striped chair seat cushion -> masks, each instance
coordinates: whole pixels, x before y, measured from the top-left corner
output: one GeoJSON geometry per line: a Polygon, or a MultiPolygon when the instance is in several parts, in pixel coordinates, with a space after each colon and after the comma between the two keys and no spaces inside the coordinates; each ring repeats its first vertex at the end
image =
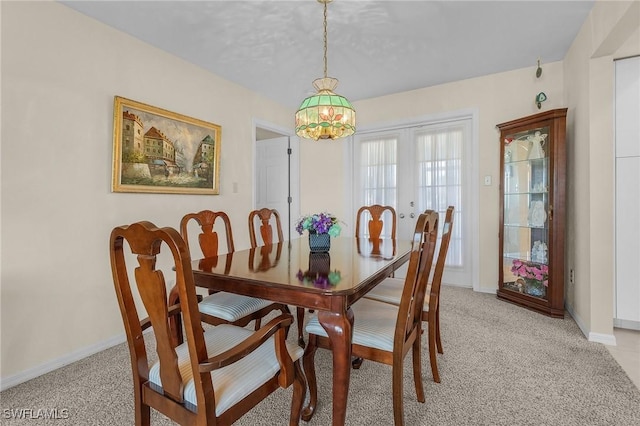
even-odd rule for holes
{"type": "Polygon", "coordinates": [[[229,322],[233,322],[255,312],[272,304],[273,302],[263,299],[223,292],[219,292],[206,296],[199,304],[199,312],[223,319],[229,322]]]}
{"type": "MultiPolygon", "coordinates": [[[[354,316],[353,339],[351,343],[367,347],[370,347],[392,352],[393,346],[394,336],[398,313],[398,307],[391,304],[368,299],[362,299],[351,306],[354,316]]],[[[320,324],[316,314],[314,315],[307,324],[306,331],[311,334],[327,337],[327,333],[320,324]]]]}
{"type": "MultiPolygon", "coordinates": [[[[272,337],[249,355],[230,365],[211,372],[216,400],[216,416],[220,415],[241,400],[258,387],[273,377],[280,369],[275,353],[275,347],[274,338],[272,337]]],[[[223,324],[209,329],[203,333],[209,357],[219,354],[231,348],[253,334],[253,331],[231,325],[223,324]]],[[[184,386],[183,397],[187,402],[197,406],[194,381],[189,358],[187,343],[185,342],[177,347],[178,364],[184,386]]],[[[156,362],[149,371],[149,382],[161,387],[160,371],[159,362],[156,362]]],[[[303,354],[304,350],[295,344],[287,342],[289,353],[294,361],[298,360],[303,354]]]]}
{"type": "Polygon", "coordinates": [[[404,284],[404,279],[394,278],[387,278],[375,287],[368,293],[365,296],[366,298],[397,305],[399,306],[404,284]]]}
{"type": "MultiPolygon", "coordinates": [[[[365,295],[366,298],[396,305],[400,305],[400,302],[404,284],[405,283],[404,279],[394,278],[387,278],[365,295]]],[[[428,312],[429,308],[429,304],[425,302],[423,308],[423,312],[428,312]]],[[[427,288],[427,294],[429,293],[430,285],[427,288]]]]}

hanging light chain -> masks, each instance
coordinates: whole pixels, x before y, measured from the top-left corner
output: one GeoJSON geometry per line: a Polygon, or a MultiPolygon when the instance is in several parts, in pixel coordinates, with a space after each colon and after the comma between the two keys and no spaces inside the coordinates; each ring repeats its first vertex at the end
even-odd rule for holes
{"type": "Polygon", "coordinates": [[[356,128],[355,111],[350,102],[345,98],[333,92],[339,81],[335,78],[328,77],[328,28],[328,4],[334,0],[316,0],[324,5],[323,23],[324,59],[324,77],[313,80],[313,86],[319,92],[304,99],[295,115],[296,133],[299,137],[317,140],[322,139],[337,139],[350,136],[355,133],[356,128]]]}
{"type": "Polygon", "coordinates": [[[326,79],[327,75],[327,5],[328,1],[323,1],[324,5],[324,76],[326,79]]]}

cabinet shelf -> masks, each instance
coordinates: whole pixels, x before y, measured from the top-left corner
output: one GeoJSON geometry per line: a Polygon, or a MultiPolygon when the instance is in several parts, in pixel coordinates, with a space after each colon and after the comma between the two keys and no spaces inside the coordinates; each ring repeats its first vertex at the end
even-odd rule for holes
{"type": "Polygon", "coordinates": [[[525,192],[504,192],[505,197],[506,196],[517,195],[538,195],[543,194],[545,195],[549,193],[548,191],[529,191],[525,192]]]}
{"type": "Polygon", "coordinates": [[[502,225],[506,228],[516,228],[535,229],[546,229],[547,227],[546,225],[538,226],[531,225],[515,224],[510,223],[506,223],[502,225]]]}
{"type": "Polygon", "coordinates": [[[557,109],[497,125],[500,131],[501,179],[500,191],[499,276],[497,297],[554,317],[564,317],[564,217],[566,174],[566,109],[557,109]]]}
{"type": "Polygon", "coordinates": [[[535,260],[533,260],[530,253],[506,253],[503,255],[503,259],[510,260],[519,260],[528,262],[541,265],[548,265],[548,261],[546,262],[535,260]]]}
{"type": "Polygon", "coordinates": [[[507,162],[505,158],[504,164],[507,165],[529,164],[542,164],[547,162],[549,158],[545,157],[544,158],[530,159],[524,159],[508,161],[507,162]]]}

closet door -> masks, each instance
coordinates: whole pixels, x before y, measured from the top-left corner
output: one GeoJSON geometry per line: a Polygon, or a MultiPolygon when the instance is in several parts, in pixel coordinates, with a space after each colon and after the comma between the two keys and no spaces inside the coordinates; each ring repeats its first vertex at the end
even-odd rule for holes
{"type": "Polygon", "coordinates": [[[254,192],[255,201],[254,208],[258,209],[262,208],[277,209],[280,215],[285,239],[288,240],[299,235],[295,232],[294,223],[299,214],[299,199],[297,195],[299,190],[299,181],[297,172],[298,156],[299,156],[296,141],[285,136],[271,139],[256,140],[255,157],[254,192]]]}
{"type": "Polygon", "coordinates": [[[640,144],[640,124],[637,119],[640,115],[640,56],[616,61],[616,90],[615,113],[616,159],[616,276],[614,318],[614,326],[623,328],[640,329],[640,220],[640,144]]]}

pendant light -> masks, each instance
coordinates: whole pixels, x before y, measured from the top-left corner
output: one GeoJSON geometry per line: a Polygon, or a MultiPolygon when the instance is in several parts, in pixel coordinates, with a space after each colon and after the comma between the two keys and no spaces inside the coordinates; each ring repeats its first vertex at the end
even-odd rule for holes
{"type": "Polygon", "coordinates": [[[352,135],[355,131],[355,110],[349,101],[344,97],[333,92],[338,84],[338,80],[327,76],[327,4],[333,0],[316,0],[324,5],[324,77],[313,80],[313,85],[318,92],[314,95],[303,100],[295,116],[296,134],[301,137],[315,140],[322,139],[336,139],[352,135]]]}

